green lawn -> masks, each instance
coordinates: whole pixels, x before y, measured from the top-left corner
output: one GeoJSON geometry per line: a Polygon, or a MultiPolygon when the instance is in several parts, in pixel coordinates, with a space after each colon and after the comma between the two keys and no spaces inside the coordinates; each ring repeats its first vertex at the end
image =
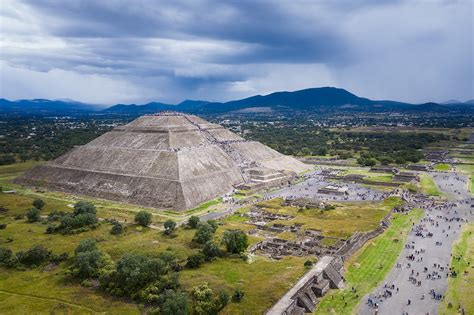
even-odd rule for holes
{"type": "Polygon", "coordinates": [[[445,295],[445,298],[440,305],[439,310],[439,314],[454,314],[459,305],[464,309],[466,314],[474,314],[474,259],[474,222],[472,222],[462,229],[462,235],[453,248],[453,258],[451,262],[451,266],[458,274],[458,276],[454,278],[449,278],[448,285],[448,289],[445,295]],[[461,256],[463,257],[459,260],[455,258],[461,256]],[[451,302],[452,308],[448,307],[451,302]]]}
{"type": "Polygon", "coordinates": [[[435,165],[434,169],[438,171],[448,171],[450,170],[450,166],[448,164],[442,163],[440,163],[435,165]]]}
{"type": "Polygon", "coordinates": [[[384,233],[367,243],[354,255],[345,263],[346,272],[345,277],[347,284],[347,289],[337,290],[332,290],[323,297],[314,314],[352,314],[364,295],[372,291],[385,277],[392,268],[403,248],[404,241],[411,227],[413,222],[417,222],[423,216],[423,210],[416,209],[411,211],[408,215],[400,214],[395,214],[392,220],[392,224],[384,233]],[[351,287],[357,288],[357,294],[352,293],[351,287]]]}
{"type": "Polygon", "coordinates": [[[420,177],[420,181],[421,191],[425,194],[432,196],[441,196],[442,194],[439,190],[436,184],[430,175],[426,174],[422,174],[420,177]]]}
{"type": "Polygon", "coordinates": [[[341,238],[347,238],[357,231],[369,231],[377,228],[380,222],[391,209],[396,206],[403,203],[399,198],[391,197],[384,201],[380,202],[334,203],[335,209],[327,211],[322,211],[318,209],[310,209],[302,211],[295,207],[289,207],[281,206],[282,199],[278,198],[259,203],[259,207],[270,212],[288,214],[296,217],[290,221],[284,220],[277,220],[273,222],[285,225],[291,225],[297,223],[302,224],[304,229],[313,229],[320,230],[322,235],[341,238]]]}

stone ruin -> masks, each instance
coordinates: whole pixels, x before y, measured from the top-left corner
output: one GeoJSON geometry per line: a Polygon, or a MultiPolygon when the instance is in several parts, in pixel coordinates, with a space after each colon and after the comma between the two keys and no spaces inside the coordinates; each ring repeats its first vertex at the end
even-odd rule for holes
{"type": "Polygon", "coordinates": [[[307,198],[294,198],[286,197],[282,205],[285,206],[290,206],[305,209],[325,209],[326,206],[328,206],[328,203],[323,201],[307,198]]]}
{"type": "Polygon", "coordinates": [[[307,170],[310,167],[291,157],[282,154],[258,142],[246,140],[219,125],[210,123],[196,116],[173,112],[163,112],[156,115],[142,116],[126,125],[117,127],[85,145],[76,147],[53,161],[40,165],[28,171],[21,177],[17,178],[14,182],[31,186],[38,186],[65,192],[131,203],[158,208],[181,210],[193,208],[201,203],[223,195],[240,185],[263,187],[270,187],[291,181],[297,173],[307,170]]]}
{"type": "Polygon", "coordinates": [[[316,265],[297,282],[266,314],[269,315],[291,315],[308,313],[312,313],[315,309],[321,297],[331,288],[335,289],[343,287],[343,263],[341,258],[328,256],[324,256],[318,261],[316,265]]]}
{"type": "Polygon", "coordinates": [[[327,194],[340,196],[347,195],[348,193],[348,188],[340,185],[335,185],[331,184],[324,187],[322,187],[318,189],[318,193],[323,194],[327,194]]]}
{"type": "Polygon", "coordinates": [[[393,182],[405,183],[409,183],[418,179],[418,178],[417,174],[409,172],[400,172],[396,174],[395,175],[393,178],[393,182]]]}
{"type": "Polygon", "coordinates": [[[279,220],[291,221],[294,217],[289,215],[274,213],[254,207],[242,215],[249,219],[248,223],[257,227],[253,230],[249,231],[249,235],[257,235],[264,236],[265,239],[253,245],[248,251],[250,254],[257,253],[278,260],[285,256],[296,256],[298,257],[311,255],[318,256],[335,253],[339,247],[345,244],[343,240],[337,238],[321,236],[320,231],[310,229],[302,230],[301,228],[303,224],[295,223],[290,225],[278,223],[272,223],[272,221],[279,220]],[[276,237],[275,234],[286,232],[295,233],[295,240],[287,240],[276,237]],[[322,240],[326,238],[331,238],[335,240],[334,245],[326,246],[322,244],[322,240]]]}

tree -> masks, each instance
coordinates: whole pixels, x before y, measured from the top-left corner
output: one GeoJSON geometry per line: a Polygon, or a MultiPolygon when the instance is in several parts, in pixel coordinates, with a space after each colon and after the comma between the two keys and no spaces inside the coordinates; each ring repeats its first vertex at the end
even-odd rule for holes
{"type": "Polygon", "coordinates": [[[35,199],[32,204],[35,208],[40,210],[44,207],[45,203],[43,200],[38,198],[39,199],[35,199]]]}
{"type": "Polygon", "coordinates": [[[187,259],[186,266],[186,267],[191,268],[197,268],[203,263],[205,259],[203,254],[200,253],[189,256],[187,259]]]}
{"type": "Polygon", "coordinates": [[[92,203],[84,201],[78,201],[74,206],[74,216],[76,216],[80,214],[83,214],[88,213],[96,215],[96,209],[94,205],[92,203]]]}
{"type": "Polygon", "coordinates": [[[194,241],[200,244],[204,244],[212,239],[214,234],[214,228],[206,222],[201,222],[199,224],[194,237],[193,240],[194,241]]]}
{"type": "Polygon", "coordinates": [[[210,260],[215,257],[219,257],[222,256],[222,253],[218,245],[211,241],[207,241],[202,250],[202,252],[205,257],[205,259],[209,261],[210,260]]]}
{"type": "Polygon", "coordinates": [[[190,228],[194,228],[193,229],[197,227],[200,222],[200,218],[196,216],[191,216],[188,220],[187,224],[190,228]]]}
{"type": "Polygon", "coordinates": [[[225,245],[228,252],[236,254],[242,253],[248,246],[248,238],[246,234],[241,230],[237,229],[232,229],[234,230],[226,230],[224,233],[222,240],[222,244],[224,244],[225,245]]]}
{"type": "Polygon", "coordinates": [[[98,242],[94,239],[91,238],[87,239],[81,240],[78,246],[76,247],[75,252],[76,255],[82,252],[84,252],[98,250],[97,243],[98,242]]]}
{"type": "Polygon", "coordinates": [[[135,217],[135,222],[144,227],[148,226],[151,224],[152,220],[152,215],[150,212],[143,210],[137,213],[135,217]]]}
{"type": "Polygon", "coordinates": [[[213,220],[211,219],[206,222],[212,227],[213,231],[214,234],[216,232],[218,228],[218,224],[216,220],[213,220]]]}
{"type": "Polygon", "coordinates": [[[36,208],[31,208],[33,209],[28,210],[26,214],[27,218],[27,221],[30,223],[32,223],[40,221],[41,217],[40,214],[40,210],[36,208]]]}
{"type": "Polygon", "coordinates": [[[188,301],[187,297],[184,293],[180,291],[166,290],[163,295],[164,302],[161,307],[161,314],[166,315],[184,315],[188,314],[188,301]]]}
{"type": "Polygon", "coordinates": [[[213,314],[217,313],[214,301],[214,293],[212,289],[211,290],[206,282],[201,285],[194,287],[192,291],[192,295],[194,302],[194,310],[195,314],[201,315],[208,314],[213,314]]]}
{"type": "Polygon", "coordinates": [[[0,247],[0,266],[4,266],[8,265],[9,262],[11,258],[13,253],[12,252],[10,249],[2,247],[0,247]]]}
{"type": "Polygon", "coordinates": [[[71,274],[75,277],[82,279],[97,278],[99,275],[101,270],[107,266],[111,266],[112,262],[110,258],[107,254],[103,253],[99,250],[97,246],[97,242],[93,239],[86,239],[81,241],[75,251],[75,255],[74,262],[70,269],[71,274]]]}
{"type": "Polygon", "coordinates": [[[166,221],[165,220],[164,226],[165,230],[164,233],[169,236],[170,235],[171,235],[176,228],[176,222],[170,219],[166,221]]]}
{"type": "Polygon", "coordinates": [[[124,229],[123,225],[119,222],[114,220],[112,228],[110,232],[110,233],[114,235],[118,235],[123,233],[124,229]]]}
{"type": "Polygon", "coordinates": [[[37,266],[47,261],[51,257],[52,253],[52,252],[41,245],[38,245],[33,247],[25,252],[21,251],[16,254],[16,258],[18,261],[20,263],[27,266],[37,266]]]}
{"type": "Polygon", "coordinates": [[[208,286],[207,282],[200,285],[195,287],[194,287],[192,291],[192,295],[194,302],[194,314],[217,314],[220,310],[226,306],[230,299],[228,294],[222,290],[216,297],[212,289],[208,286]]]}

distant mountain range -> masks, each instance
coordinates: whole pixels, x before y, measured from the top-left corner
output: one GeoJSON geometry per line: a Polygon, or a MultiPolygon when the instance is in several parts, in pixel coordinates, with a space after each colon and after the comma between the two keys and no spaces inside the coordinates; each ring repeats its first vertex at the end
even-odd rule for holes
{"type": "Polygon", "coordinates": [[[277,92],[262,96],[258,95],[243,99],[223,103],[203,101],[187,100],[176,105],[157,102],[153,102],[141,105],[131,104],[118,104],[102,110],[97,106],[72,101],[46,100],[41,99],[12,101],[0,99],[0,113],[10,112],[23,113],[66,113],[96,111],[106,114],[117,114],[140,115],[154,113],[165,110],[171,110],[195,113],[214,113],[263,111],[275,111],[284,112],[293,111],[323,113],[343,111],[348,112],[450,112],[454,111],[469,112],[474,111],[474,99],[464,103],[454,100],[443,104],[433,103],[415,104],[386,100],[372,100],[357,96],[343,89],[330,87],[324,87],[300,90],[292,92],[277,92]]]}

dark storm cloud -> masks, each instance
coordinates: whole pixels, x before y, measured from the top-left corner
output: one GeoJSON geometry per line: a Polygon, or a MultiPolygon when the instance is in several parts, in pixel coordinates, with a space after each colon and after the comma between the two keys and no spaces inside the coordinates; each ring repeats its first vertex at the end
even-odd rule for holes
{"type": "Polygon", "coordinates": [[[44,73],[45,79],[51,71],[59,70],[77,74],[78,86],[87,86],[88,78],[93,75],[111,90],[97,90],[98,99],[114,101],[114,84],[123,89],[124,84],[139,95],[137,101],[157,99],[167,101],[175,101],[190,97],[213,99],[227,99],[281,89],[303,88],[318,85],[335,85],[348,88],[364,96],[407,100],[434,99],[425,93],[435,86],[441,98],[468,97],[472,94],[472,63],[462,51],[472,52],[472,14],[469,20],[470,1],[413,1],[391,0],[313,1],[224,1],[202,0],[191,1],[111,0],[75,0],[69,1],[47,0],[4,1],[1,14],[5,18],[0,31],[3,41],[1,59],[12,75],[25,76],[16,70],[20,68],[44,73]],[[415,92],[406,87],[407,77],[414,80],[418,64],[431,65],[432,82],[411,82],[420,88],[415,92]],[[380,84],[387,75],[394,79],[386,87],[380,84]],[[460,78],[465,78],[457,87],[452,82],[460,78]],[[449,73],[450,78],[440,76],[440,72],[449,73]],[[467,33],[460,34],[460,29],[467,29],[467,33]],[[457,46],[452,51],[447,46],[457,46]]]}

